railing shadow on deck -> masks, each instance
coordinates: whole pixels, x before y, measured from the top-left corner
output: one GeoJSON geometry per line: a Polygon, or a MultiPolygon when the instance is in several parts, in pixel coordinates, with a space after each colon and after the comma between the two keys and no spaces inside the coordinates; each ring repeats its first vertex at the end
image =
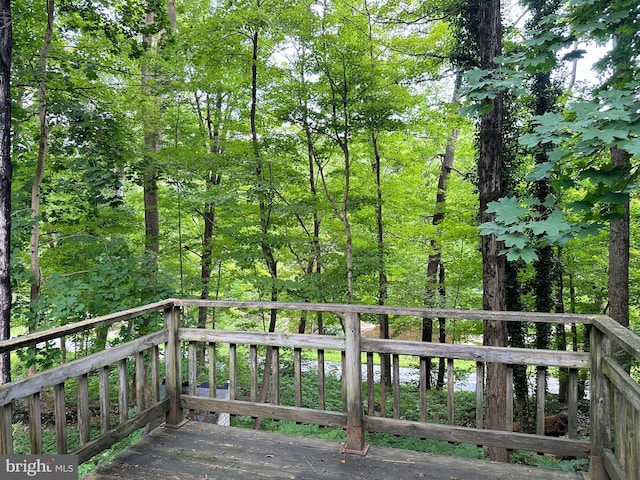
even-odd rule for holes
{"type": "Polygon", "coordinates": [[[640,361],[640,338],[605,316],[449,310],[355,305],[190,300],[171,299],[161,302],[0,342],[0,353],[13,352],[97,328],[113,327],[117,323],[162,313],[164,325],[158,331],[0,386],[0,454],[14,453],[13,416],[18,405],[28,408],[31,454],[43,452],[42,398],[53,410],[57,453],[77,453],[80,464],[158,418],[164,418],[166,426],[178,426],[183,422],[185,409],[284,420],[346,429],[345,452],[366,453],[366,432],[376,432],[553,454],[561,456],[589,458],[591,479],[640,479],[640,386],[620,359],[633,363],[640,361]],[[584,324],[590,331],[590,352],[525,349],[361,338],[360,316],[364,314],[386,314],[416,318],[436,318],[584,324]],[[292,312],[324,312],[340,316],[346,326],[344,336],[190,328],[191,308],[227,309],[246,314],[274,309],[292,312]],[[507,431],[482,429],[486,413],[484,373],[487,362],[507,364],[507,383],[510,387],[513,365],[525,365],[537,368],[536,434],[513,432],[513,389],[507,388],[507,431]],[[562,438],[544,436],[546,368],[557,367],[568,370],[567,435],[562,438]],[[476,400],[475,427],[456,425],[453,394],[455,362],[463,359],[476,363],[476,400]],[[426,393],[426,363],[437,357],[447,359],[447,424],[432,423],[426,393]],[[412,358],[418,373],[419,409],[414,413],[403,411],[401,399],[400,358],[412,358]],[[578,438],[578,370],[589,371],[590,438],[578,438]],[[339,352],[338,376],[341,382],[341,405],[328,405],[325,385],[328,380],[326,352],[339,352]],[[210,388],[208,397],[196,395],[196,385],[206,379],[207,385],[214,386],[224,377],[229,386],[228,398],[216,398],[216,388],[210,388]],[[391,359],[391,378],[374,374],[374,360],[379,356],[391,359]],[[280,379],[291,374],[294,392],[288,405],[281,396],[280,379]],[[72,424],[77,425],[80,445],[69,452],[69,431],[72,424]],[[310,380],[317,385],[317,401],[311,402],[302,392],[310,380]],[[292,368],[283,369],[282,352],[292,353],[292,368]],[[64,390],[73,383],[78,397],[68,401],[64,390]],[[248,385],[240,385],[238,369],[248,370],[248,385]],[[67,419],[69,409],[77,410],[77,421],[67,419]],[[268,389],[262,389],[262,382],[269,378],[268,389]],[[100,423],[92,431],[91,422],[100,423]],[[309,357],[315,365],[310,371],[309,357]]]}

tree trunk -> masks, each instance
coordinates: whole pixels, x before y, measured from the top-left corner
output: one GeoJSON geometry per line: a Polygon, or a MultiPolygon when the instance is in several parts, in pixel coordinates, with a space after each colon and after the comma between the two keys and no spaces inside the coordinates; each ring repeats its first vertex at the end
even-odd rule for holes
{"type": "MultiPolygon", "coordinates": [[[[10,89],[12,52],[12,32],[11,1],[3,0],[0,3],[0,341],[10,339],[11,307],[10,256],[11,208],[11,179],[12,173],[11,150],[11,93],[10,89]]],[[[0,384],[11,382],[10,353],[0,354],[0,384]]]]}
{"type": "MultiPolygon", "coordinates": [[[[48,55],[53,37],[54,15],[54,0],[47,0],[47,22],[43,44],[40,56],[40,78],[38,82],[38,114],[40,126],[39,144],[36,163],[36,169],[31,191],[31,218],[33,223],[30,241],[30,268],[31,272],[30,295],[30,308],[31,318],[29,322],[29,332],[35,331],[38,324],[38,314],[37,303],[40,293],[42,281],[39,260],[40,211],[41,207],[41,189],[48,146],[49,130],[47,111],[47,81],[48,55]]],[[[35,363],[29,367],[29,374],[35,374],[36,368],[35,363]]],[[[35,362],[35,348],[31,349],[35,362]]]]}
{"type": "MultiPolygon", "coordinates": [[[[479,137],[479,159],[478,164],[481,223],[494,220],[494,215],[486,212],[488,204],[501,198],[502,140],[503,97],[498,93],[493,99],[486,99],[483,103],[489,109],[481,117],[479,137]]],[[[500,253],[504,246],[493,234],[481,237],[481,244],[483,271],[483,309],[488,310],[505,310],[505,258],[500,253]]],[[[481,68],[490,71],[496,70],[494,58],[502,53],[502,39],[500,5],[500,0],[482,0],[480,6],[479,40],[481,63],[481,68]]],[[[505,430],[506,426],[506,364],[489,363],[487,367],[487,414],[486,425],[488,429],[505,430]]],[[[484,346],[507,346],[507,331],[505,321],[484,320],[484,346]]],[[[487,452],[493,461],[508,461],[508,451],[503,448],[490,447],[487,452]]]]}
{"type": "MultiPolygon", "coordinates": [[[[623,213],[621,217],[610,222],[609,256],[608,281],[609,311],[609,316],[625,327],[629,327],[629,292],[630,228],[630,212],[628,201],[623,207],[623,213]]],[[[615,147],[611,149],[610,156],[612,164],[616,166],[628,167],[630,163],[630,155],[624,150],[615,147]]]]}

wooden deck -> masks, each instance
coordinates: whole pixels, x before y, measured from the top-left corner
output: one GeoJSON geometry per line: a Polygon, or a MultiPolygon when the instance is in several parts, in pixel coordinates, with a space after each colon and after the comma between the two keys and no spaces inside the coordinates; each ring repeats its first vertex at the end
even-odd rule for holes
{"type": "Polygon", "coordinates": [[[338,442],[313,438],[290,436],[268,432],[221,426],[191,421],[179,429],[159,427],[111,461],[100,466],[85,478],[86,480],[169,479],[185,480],[252,479],[268,478],[287,479],[347,479],[386,480],[397,479],[468,480],[585,480],[582,474],[556,472],[517,465],[509,465],[371,446],[366,456],[342,454],[338,442]]]}

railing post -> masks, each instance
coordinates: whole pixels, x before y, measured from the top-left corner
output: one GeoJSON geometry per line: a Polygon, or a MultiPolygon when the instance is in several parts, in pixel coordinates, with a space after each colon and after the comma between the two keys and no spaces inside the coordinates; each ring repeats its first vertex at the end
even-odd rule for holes
{"type": "Polygon", "coordinates": [[[609,478],[604,465],[604,451],[611,448],[611,397],[609,383],[603,372],[603,359],[611,355],[611,342],[608,336],[599,330],[596,325],[592,325],[590,336],[591,366],[590,384],[591,440],[590,475],[591,480],[605,480],[609,478]]]}
{"type": "Polygon", "coordinates": [[[178,335],[180,312],[179,307],[173,306],[164,310],[165,325],[168,335],[165,354],[166,388],[167,396],[170,402],[170,408],[166,415],[166,426],[178,428],[184,423],[183,414],[181,406],[180,397],[182,388],[180,364],[181,363],[180,346],[178,335]]]}
{"type": "Polygon", "coordinates": [[[345,388],[345,400],[347,419],[347,438],[341,451],[348,453],[366,455],[368,448],[364,443],[362,387],[361,352],[360,343],[361,335],[359,313],[347,313],[345,316],[346,320],[345,331],[345,358],[343,375],[345,388]]]}

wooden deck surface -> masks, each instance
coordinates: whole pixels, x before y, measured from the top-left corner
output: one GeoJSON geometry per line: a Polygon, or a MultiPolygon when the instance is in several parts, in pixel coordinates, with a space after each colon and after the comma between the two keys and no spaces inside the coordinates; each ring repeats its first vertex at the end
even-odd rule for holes
{"type": "Polygon", "coordinates": [[[584,480],[583,474],[555,472],[517,465],[509,465],[372,446],[366,456],[340,454],[340,444],[334,441],[305,437],[288,436],[269,432],[227,427],[191,421],[179,429],[160,427],[127,449],[114,460],[104,464],[84,478],[90,480],[135,479],[192,480],[263,479],[340,479],[387,480],[396,479],[473,480],[584,480]]]}

